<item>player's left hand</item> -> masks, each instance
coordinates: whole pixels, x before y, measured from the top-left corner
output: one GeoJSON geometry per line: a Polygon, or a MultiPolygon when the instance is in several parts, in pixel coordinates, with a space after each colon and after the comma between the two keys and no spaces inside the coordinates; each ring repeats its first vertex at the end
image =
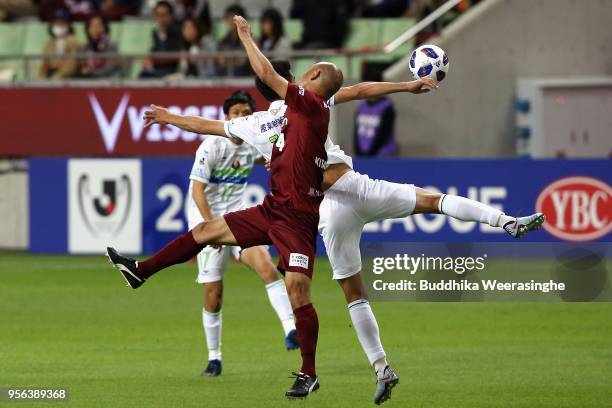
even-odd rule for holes
{"type": "Polygon", "coordinates": [[[430,91],[430,90],[434,90],[438,89],[437,83],[432,79],[428,77],[424,77],[411,82],[407,82],[407,91],[416,94],[426,93],[430,91]]]}
{"type": "Polygon", "coordinates": [[[251,37],[251,33],[249,23],[241,16],[237,15],[233,17],[233,22],[236,24],[237,30],[238,35],[241,40],[249,39],[251,37]]]}
{"type": "Polygon", "coordinates": [[[167,109],[151,104],[149,110],[144,111],[144,118],[145,122],[144,126],[145,128],[151,125],[156,123],[164,125],[167,124],[167,120],[170,113],[167,109]]]}

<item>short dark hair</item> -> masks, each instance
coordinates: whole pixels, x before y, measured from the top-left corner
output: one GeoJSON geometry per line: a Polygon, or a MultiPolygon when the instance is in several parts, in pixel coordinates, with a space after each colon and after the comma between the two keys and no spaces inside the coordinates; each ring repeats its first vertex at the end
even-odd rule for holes
{"type": "Polygon", "coordinates": [[[227,115],[232,106],[239,104],[248,104],[252,111],[255,112],[256,103],[250,93],[245,91],[240,90],[235,92],[226,99],[223,104],[223,112],[227,115]]]}
{"type": "Polygon", "coordinates": [[[224,16],[232,15],[236,15],[241,16],[246,19],[247,19],[247,15],[245,10],[241,5],[237,4],[231,4],[225,9],[224,16]]]}
{"type": "MultiPolygon", "coordinates": [[[[273,60],[271,62],[274,69],[277,73],[288,81],[292,83],[294,78],[291,70],[291,66],[289,60],[273,60]]],[[[255,79],[255,85],[257,89],[262,95],[267,100],[271,102],[282,99],[278,94],[267,85],[261,81],[257,76],[255,79]]]]}
{"type": "Polygon", "coordinates": [[[154,7],[154,10],[158,8],[159,7],[165,7],[169,13],[169,14],[174,15],[174,6],[169,1],[163,0],[161,0],[157,2],[154,7]]]}

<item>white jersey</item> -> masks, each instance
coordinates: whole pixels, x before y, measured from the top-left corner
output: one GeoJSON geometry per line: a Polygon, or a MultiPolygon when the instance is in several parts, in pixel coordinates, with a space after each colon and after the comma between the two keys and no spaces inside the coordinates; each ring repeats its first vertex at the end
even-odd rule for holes
{"type": "Polygon", "coordinates": [[[217,218],[229,212],[240,210],[245,207],[244,194],[247,185],[246,180],[252,170],[255,159],[258,155],[256,150],[247,143],[236,144],[224,138],[216,137],[207,137],[201,144],[197,150],[195,159],[190,176],[188,214],[193,214],[195,219],[199,217],[199,212],[192,196],[192,190],[193,180],[198,181],[206,184],[205,193],[213,217],[217,218]]]}
{"type": "MultiPolygon", "coordinates": [[[[225,132],[228,137],[235,137],[240,139],[251,145],[267,160],[271,159],[273,144],[282,132],[282,128],[285,120],[284,115],[287,108],[284,101],[280,100],[272,103],[267,111],[257,112],[250,116],[238,118],[225,122],[225,132]]],[[[352,158],[344,153],[344,152],[338,145],[334,144],[328,136],[325,144],[325,148],[328,156],[327,161],[328,165],[343,163],[353,168],[352,158]]],[[[329,107],[333,106],[334,102],[333,96],[328,102],[329,107]]]]}

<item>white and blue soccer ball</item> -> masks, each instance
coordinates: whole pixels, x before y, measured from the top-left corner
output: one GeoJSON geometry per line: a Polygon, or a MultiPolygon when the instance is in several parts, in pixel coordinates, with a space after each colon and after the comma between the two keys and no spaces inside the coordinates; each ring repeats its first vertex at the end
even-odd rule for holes
{"type": "Polygon", "coordinates": [[[449,60],[447,54],[438,46],[426,44],[419,47],[412,52],[409,63],[410,70],[416,79],[428,76],[436,82],[441,82],[447,75],[449,68],[449,60]]]}

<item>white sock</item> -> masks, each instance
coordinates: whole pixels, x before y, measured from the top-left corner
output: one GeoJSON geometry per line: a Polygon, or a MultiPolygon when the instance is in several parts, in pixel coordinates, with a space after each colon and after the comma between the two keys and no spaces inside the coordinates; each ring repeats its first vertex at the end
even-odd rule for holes
{"type": "Polygon", "coordinates": [[[221,360],[222,356],[221,349],[222,314],[221,311],[214,313],[209,312],[203,309],[202,318],[203,316],[203,324],[209,355],[209,360],[221,360]]]}
{"type": "Polygon", "coordinates": [[[268,284],[267,283],[266,288],[269,299],[270,302],[282,324],[285,335],[286,337],[289,332],[296,329],[293,312],[283,279],[280,279],[276,281],[268,284]]]}
{"type": "Polygon", "coordinates": [[[382,372],[387,364],[386,359],[386,355],[382,346],[379,334],[379,328],[375,317],[367,300],[363,299],[359,299],[348,304],[348,308],[351,319],[357,335],[363,349],[366,354],[370,364],[374,366],[375,370],[382,372]],[[384,364],[381,369],[380,364],[384,364]]]}
{"type": "Polygon", "coordinates": [[[470,221],[488,224],[493,227],[502,227],[506,222],[514,220],[514,217],[510,217],[506,215],[501,211],[492,207],[467,198],[453,195],[442,194],[438,207],[439,212],[454,218],[464,221],[470,221]]]}

